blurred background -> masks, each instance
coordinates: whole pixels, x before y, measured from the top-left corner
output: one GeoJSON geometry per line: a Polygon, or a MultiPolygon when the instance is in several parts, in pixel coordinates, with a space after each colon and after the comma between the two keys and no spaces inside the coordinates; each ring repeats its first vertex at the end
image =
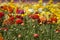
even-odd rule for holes
{"type": "MultiPolygon", "coordinates": [[[[26,2],[38,2],[40,0],[13,0],[11,1],[17,2],[21,1],[26,2]]],[[[7,2],[5,1],[9,2],[12,0],[0,0],[0,2],[7,2]]],[[[60,0],[53,0],[54,2],[55,3],[60,2],[60,0]]],[[[48,2],[50,0],[41,0],[44,2],[48,2]]]]}

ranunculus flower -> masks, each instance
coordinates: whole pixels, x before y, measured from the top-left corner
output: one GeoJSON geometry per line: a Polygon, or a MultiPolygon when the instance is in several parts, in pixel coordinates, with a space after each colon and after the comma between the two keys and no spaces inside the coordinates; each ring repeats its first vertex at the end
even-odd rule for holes
{"type": "Polygon", "coordinates": [[[14,16],[12,16],[8,19],[11,21],[14,21],[15,17],[14,19],[14,16]]]}
{"type": "Polygon", "coordinates": [[[0,12],[0,17],[1,19],[4,15],[4,13],[2,12],[0,12]]]}
{"type": "Polygon", "coordinates": [[[57,18],[55,17],[51,17],[51,22],[53,23],[57,22],[57,18]]]}
{"type": "Polygon", "coordinates": [[[43,16],[39,18],[38,20],[39,24],[41,22],[45,23],[43,22],[46,22],[47,19],[45,19],[47,18],[43,16]]]}
{"type": "Polygon", "coordinates": [[[10,17],[14,16],[12,14],[8,14],[9,18],[10,17]]]}
{"type": "Polygon", "coordinates": [[[3,21],[3,25],[10,25],[14,24],[13,18],[8,19],[10,18],[6,19],[3,21]]]}
{"type": "Polygon", "coordinates": [[[32,13],[34,12],[34,9],[33,10],[32,8],[27,10],[32,13]]]}
{"type": "Polygon", "coordinates": [[[16,11],[17,14],[24,14],[24,10],[21,10],[17,8],[16,11]]]}
{"type": "Polygon", "coordinates": [[[46,6],[48,4],[44,3],[43,2],[43,6],[46,6]]]}
{"type": "Polygon", "coordinates": [[[43,11],[41,7],[40,9],[39,7],[38,12],[42,12],[43,11]]]}
{"type": "Polygon", "coordinates": [[[8,12],[11,13],[13,12],[13,8],[9,6],[8,7],[8,12]]]}
{"type": "Polygon", "coordinates": [[[37,34],[32,35],[36,38],[40,36],[37,34]]]}
{"type": "Polygon", "coordinates": [[[48,19],[46,23],[48,24],[52,23],[51,22],[50,18],[49,21],[48,19]]]}
{"type": "Polygon", "coordinates": [[[16,24],[20,24],[24,22],[23,21],[22,19],[17,19],[16,22],[16,24]]]}
{"type": "Polygon", "coordinates": [[[0,7],[2,8],[0,9],[7,10],[7,5],[5,5],[0,7]]]}
{"type": "Polygon", "coordinates": [[[0,37],[0,40],[4,40],[3,37],[0,37]]]}
{"type": "Polygon", "coordinates": [[[60,31],[59,29],[58,29],[54,32],[59,33],[60,31]]]}
{"type": "Polygon", "coordinates": [[[16,15],[16,18],[23,19],[23,17],[19,15],[16,15]]]}
{"type": "Polygon", "coordinates": [[[39,15],[35,14],[31,14],[33,15],[29,15],[30,18],[35,19],[39,19],[39,15]]]}
{"type": "Polygon", "coordinates": [[[1,28],[1,30],[8,31],[8,28],[1,28]]]}

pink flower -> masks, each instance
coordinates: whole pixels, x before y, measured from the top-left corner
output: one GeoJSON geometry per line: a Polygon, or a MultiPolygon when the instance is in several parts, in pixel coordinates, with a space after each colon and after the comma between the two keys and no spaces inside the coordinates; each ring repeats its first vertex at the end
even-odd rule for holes
{"type": "Polygon", "coordinates": [[[37,34],[32,35],[36,38],[40,36],[37,34]]]}
{"type": "Polygon", "coordinates": [[[17,14],[24,14],[24,10],[21,10],[17,8],[16,11],[17,14]]]}

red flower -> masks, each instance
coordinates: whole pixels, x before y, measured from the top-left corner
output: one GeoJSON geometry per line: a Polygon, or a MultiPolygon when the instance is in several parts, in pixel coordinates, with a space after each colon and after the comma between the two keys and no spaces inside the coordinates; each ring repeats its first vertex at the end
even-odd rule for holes
{"type": "Polygon", "coordinates": [[[23,21],[22,19],[17,19],[16,22],[16,24],[20,24],[24,22],[23,21]]]}
{"type": "Polygon", "coordinates": [[[17,14],[19,9],[17,7],[16,12],[17,14]]]}
{"type": "Polygon", "coordinates": [[[1,19],[4,15],[4,13],[2,12],[0,12],[0,17],[1,19]]]}
{"type": "Polygon", "coordinates": [[[15,17],[14,19],[14,16],[12,16],[8,19],[11,21],[14,21],[15,17]]]}
{"type": "Polygon", "coordinates": [[[29,15],[30,18],[35,19],[39,19],[39,15],[35,14],[31,14],[33,15],[29,15]]]}
{"type": "Polygon", "coordinates": [[[18,15],[16,15],[16,18],[23,19],[23,17],[18,15]]]}
{"type": "Polygon", "coordinates": [[[1,28],[1,30],[8,31],[8,28],[1,28]]]}
{"type": "Polygon", "coordinates": [[[51,20],[52,24],[53,23],[57,22],[57,18],[56,17],[52,17],[51,20]]]}
{"type": "Polygon", "coordinates": [[[32,35],[36,38],[40,36],[37,34],[32,35]]]}

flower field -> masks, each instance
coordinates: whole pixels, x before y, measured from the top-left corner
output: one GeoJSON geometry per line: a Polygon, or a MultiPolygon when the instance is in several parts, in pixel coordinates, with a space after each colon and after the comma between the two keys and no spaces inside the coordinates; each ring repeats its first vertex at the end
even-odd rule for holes
{"type": "Polygon", "coordinates": [[[1,3],[0,6],[0,40],[60,40],[60,3],[57,3],[55,4],[51,2],[47,3],[42,3],[40,0],[39,2],[34,4],[33,2],[32,4],[26,3],[28,4],[22,3],[21,4],[15,3],[9,3],[11,2],[7,3],[1,3]]]}

